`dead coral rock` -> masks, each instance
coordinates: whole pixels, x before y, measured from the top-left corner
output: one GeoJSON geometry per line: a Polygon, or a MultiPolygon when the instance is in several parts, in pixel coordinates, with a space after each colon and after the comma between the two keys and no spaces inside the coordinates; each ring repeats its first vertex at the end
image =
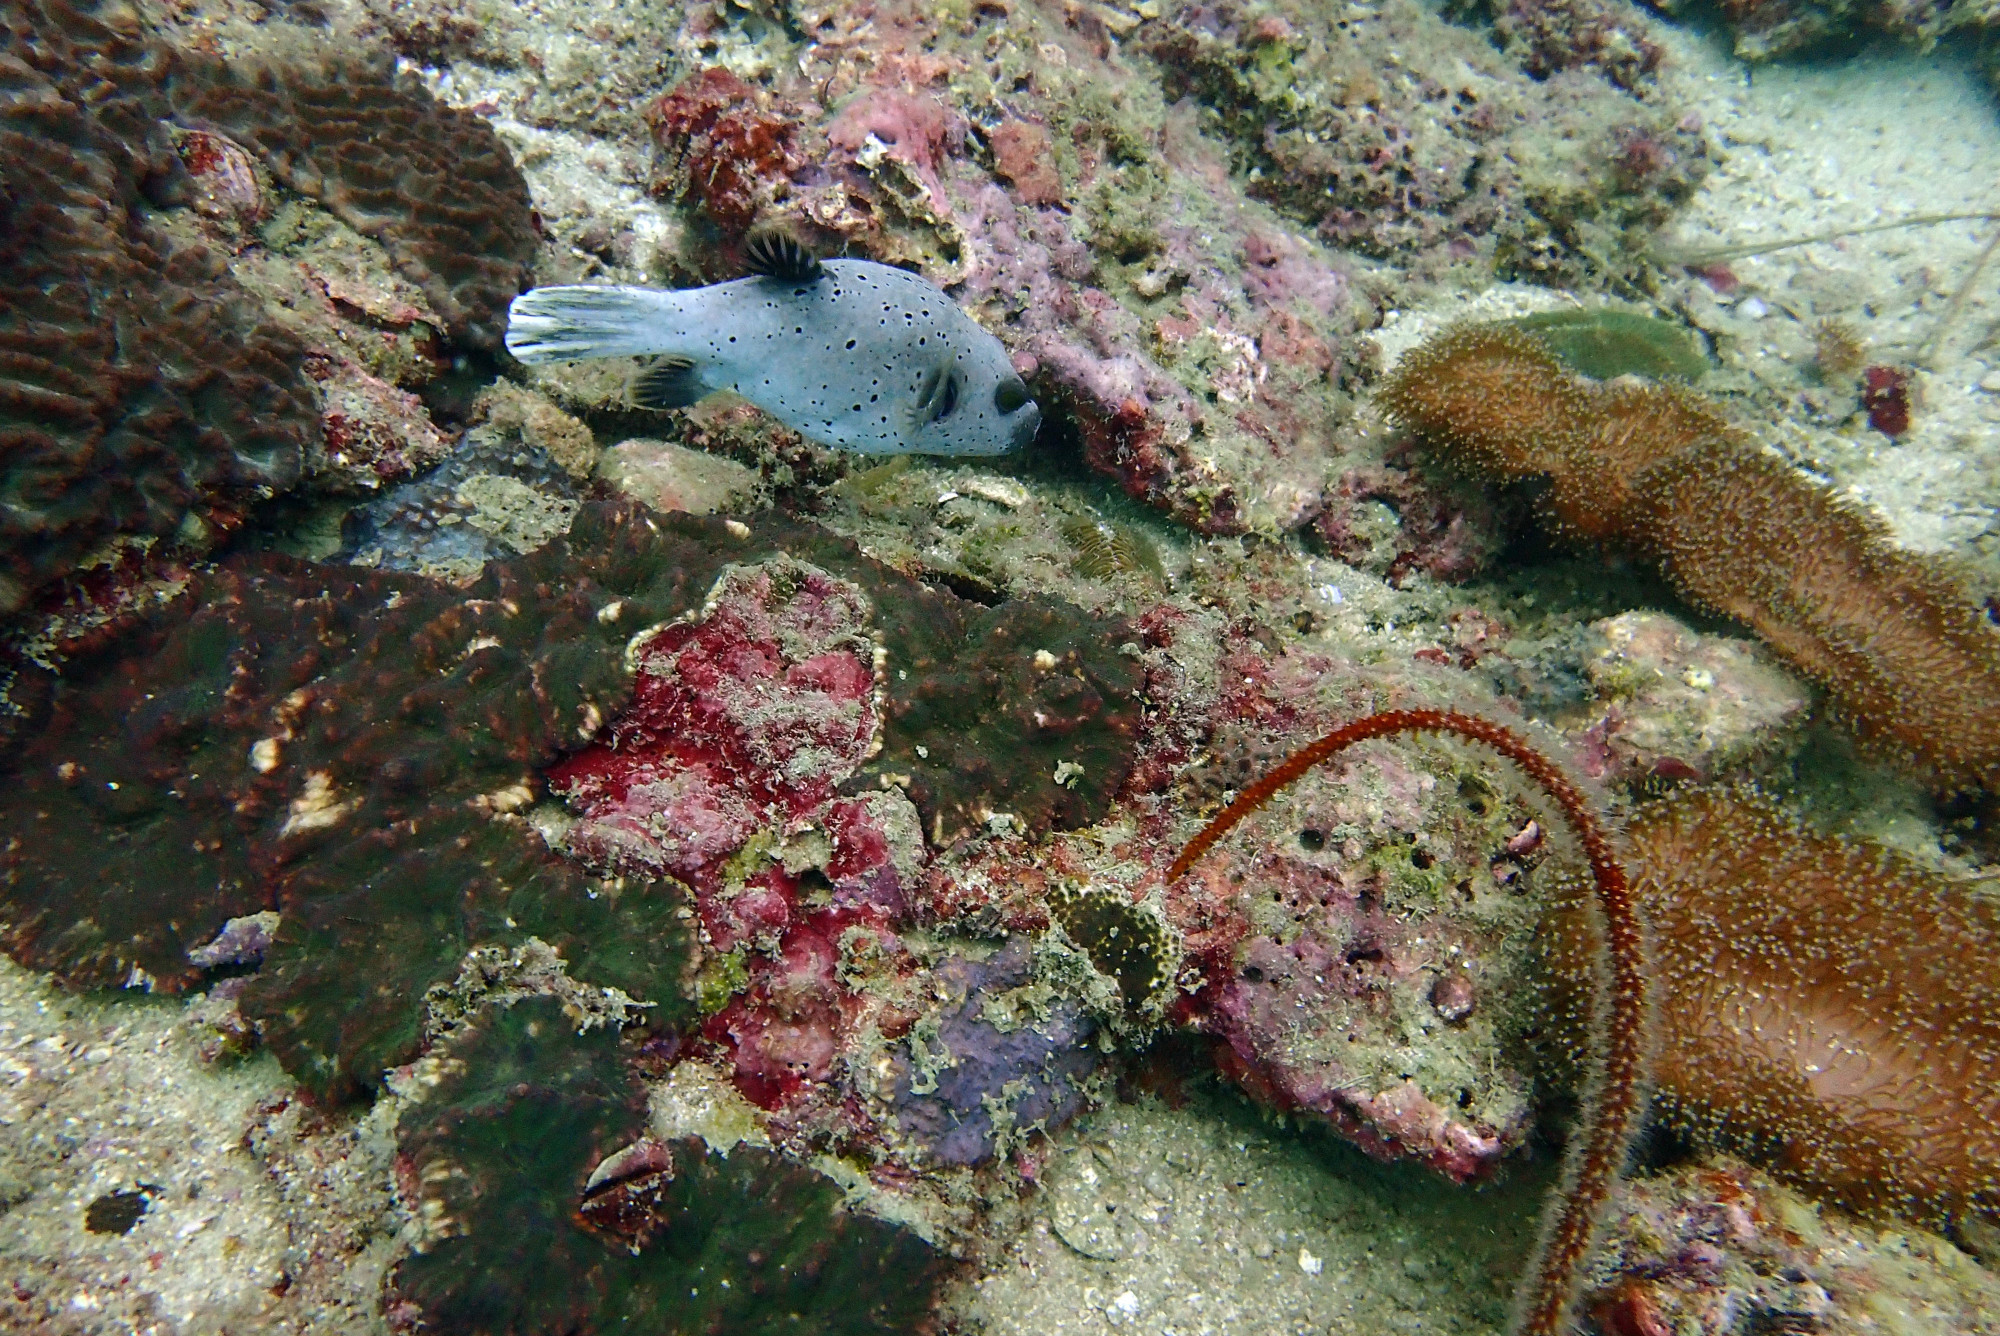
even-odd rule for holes
{"type": "Polygon", "coordinates": [[[1434,271],[1461,257],[1482,253],[1571,287],[1600,267],[1585,253],[1589,237],[1657,226],[1707,167],[1707,148],[1649,88],[1644,99],[1629,91],[1645,81],[1660,57],[1639,13],[1609,0],[1527,0],[1490,6],[1508,40],[1501,54],[1483,37],[1427,11],[1388,7],[1357,19],[1294,0],[1271,6],[1168,6],[1129,40],[1157,60],[1169,97],[1190,96],[1214,111],[1236,154],[1256,168],[1252,191],[1336,242],[1434,271]],[[1672,153],[1646,174],[1620,173],[1621,123],[1672,153]]]}
{"type": "Polygon", "coordinates": [[[479,348],[499,349],[509,302],[523,289],[538,242],[527,185],[504,144],[482,117],[440,104],[418,85],[400,81],[381,62],[336,59],[319,68],[192,61],[173,87],[173,110],[185,124],[222,134],[257,151],[283,183],[322,202],[353,229],[382,242],[396,263],[424,292],[457,340],[479,348]]]}
{"type": "Polygon", "coordinates": [[[1053,156],[1053,151],[1046,131],[1031,122],[1009,120],[987,134],[995,157],[997,173],[1012,184],[1021,203],[1034,206],[1060,205],[1064,198],[1062,184],[1053,156]]]}
{"type": "Polygon", "coordinates": [[[1753,642],[1700,634],[1665,614],[1635,611],[1593,624],[1583,670],[1596,696],[1582,720],[1564,720],[1564,732],[1574,742],[1580,767],[1593,778],[1624,783],[1706,781],[1741,777],[1749,767],[1779,758],[1796,739],[1812,704],[1810,694],[1753,642]]]}
{"type": "Polygon", "coordinates": [[[598,467],[600,455],[592,432],[586,424],[560,408],[539,393],[500,379],[474,397],[474,419],[547,453],[572,479],[587,479],[598,467]]]}
{"type": "Polygon", "coordinates": [[[314,455],[315,471],[330,490],[365,493],[379,489],[385,483],[430,468],[442,460],[452,447],[451,439],[437,428],[420,398],[367,373],[353,363],[312,356],[306,360],[310,373],[321,386],[321,450],[314,455]]]}
{"type": "Polygon", "coordinates": [[[1507,1019],[1532,998],[1522,968],[1537,915],[1522,890],[1522,867],[1504,855],[1505,845],[1535,818],[1524,791],[1471,753],[1445,757],[1400,744],[1307,775],[1254,822],[1259,836],[1233,838],[1169,887],[1167,913],[1203,983],[1179,1008],[1186,1022],[1217,1040],[1219,1067],[1262,1103],[1322,1121],[1379,1159],[1412,1158],[1458,1181],[1484,1176],[1526,1135],[1530,1110],[1528,1078],[1517,1064],[1493,1062],[1507,1019]],[[1481,1003],[1449,1020],[1432,1001],[1439,979],[1454,972],[1476,982],[1481,1003]],[[1408,1048],[1408,1025],[1422,1027],[1421,1046],[1408,1048]]]}
{"type": "Polygon", "coordinates": [[[197,212],[213,220],[253,225],[267,217],[271,207],[253,157],[228,137],[196,130],[181,130],[174,135],[174,143],[197,191],[190,205],[197,212]]]}
{"type": "Polygon", "coordinates": [[[1648,34],[1646,23],[1637,10],[1613,0],[1509,0],[1495,6],[1495,31],[1520,57],[1524,71],[1540,80],[1560,71],[1579,68],[1596,69],[1620,88],[1631,90],[1658,69],[1665,52],[1648,34]]]}
{"type": "Polygon", "coordinates": [[[10,610],[101,542],[118,535],[166,536],[235,527],[252,504],[295,483],[315,432],[313,394],[297,367],[301,348],[229,279],[223,255],[198,244],[176,244],[151,221],[153,204],[187,179],[156,112],[159,53],[142,39],[61,4],[23,3],[0,12],[0,52],[16,71],[0,98],[0,160],[7,162],[7,191],[0,199],[0,355],[7,372],[0,394],[0,472],[9,502],[0,521],[0,607],[10,610]]]}
{"type": "Polygon", "coordinates": [[[1352,565],[1379,573],[1394,584],[1420,571],[1441,582],[1460,583],[1488,569],[1506,545],[1513,505],[1483,495],[1464,481],[1442,483],[1410,468],[1386,464],[1350,470],[1326,491],[1320,512],[1313,519],[1312,532],[1329,552],[1352,565]]]}
{"type": "Polygon", "coordinates": [[[1942,1330],[1982,1332],[2000,1309],[2000,1279],[1943,1240],[1911,1230],[1884,1228],[1820,1208],[1756,1169],[1719,1157],[1628,1179],[1612,1207],[1594,1286],[1582,1305],[1607,1333],[1680,1332],[1720,1333],[1737,1321],[1770,1331],[1840,1331],[1869,1325],[1884,1307],[1934,1315],[1942,1330]]]}
{"type": "Polygon", "coordinates": [[[682,512],[699,515],[741,511],[751,508],[763,484],[757,472],[732,460],[665,441],[633,439],[607,449],[598,466],[599,476],[618,492],[662,512],[682,512]]]}

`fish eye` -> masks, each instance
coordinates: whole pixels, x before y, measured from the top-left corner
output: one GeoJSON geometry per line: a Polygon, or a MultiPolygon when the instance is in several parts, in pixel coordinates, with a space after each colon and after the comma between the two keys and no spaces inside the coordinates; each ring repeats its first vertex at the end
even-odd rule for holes
{"type": "Polygon", "coordinates": [[[995,406],[1001,414],[1010,414],[1028,402],[1029,396],[1024,383],[1019,378],[1008,378],[996,387],[994,398],[995,406]]]}

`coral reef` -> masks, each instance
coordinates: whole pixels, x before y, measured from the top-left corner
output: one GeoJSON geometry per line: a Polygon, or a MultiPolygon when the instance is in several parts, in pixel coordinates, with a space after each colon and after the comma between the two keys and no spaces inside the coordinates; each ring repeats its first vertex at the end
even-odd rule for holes
{"type": "Polygon", "coordinates": [[[1728,0],[1720,8],[1733,33],[1735,53],[1746,60],[1761,61],[1883,34],[1928,50],[1947,34],[1961,31],[1977,38],[1988,35],[1994,22],[1991,12],[1981,5],[1963,0],[1940,4],[1913,3],[1909,0],[1728,0]]]}
{"type": "MultiPolygon", "coordinates": [[[[598,505],[535,554],[494,565],[465,592],[405,574],[327,571],[272,556],[231,562],[124,631],[74,645],[60,675],[37,668],[16,678],[11,699],[20,712],[0,921],[13,954],[83,986],[147,981],[177,989],[200,976],[187,957],[234,917],[280,907],[286,918],[243,1004],[295,1075],[325,1092],[370,1085],[420,1042],[425,987],[452,977],[469,945],[539,936],[561,951],[578,977],[660,1005],[664,1025],[678,996],[676,904],[662,886],[611,897],[521,822],[544,767],[634,706],[608,736],[674,737],[652,706],[693,709],[718,749],[726,739],[730,657],[746,647],[722,634],[754,599],[666,637],[704,633],[719,662],[682,653],[669,678],[642,670],[636,689],[626,647],[634,632],[696,611],[722,571],[794,551],[855,575],[890,653],[879,701],[874,653],[807,656],[793,685],[809,692],[847,688],[854,707],[847,766],[873,795],[833,801],[834,773],[762,771],[783,728],[743,736],[730,781],[759,777],[786,816],[816,811],[832,842],[817,864],[771,867],[757,896],[703,897],[707,924],[733,941],[770,909],[779,928],[809,866],[858,903],[895,902],[918,826],[899,836],[878,775],[903,776],[936,833],[1006,810],[1028,830],[1092,819],[1121,782],[1137,711],[1135,674],[1101,621],[1046,600],[982,609],[890,573],[819,530],[775,520],[747,526],[598,505]],[[79,830],[103,856],[85,866],[72,856],[79,830]]],[[[667,764],[643,747],[583,749],[553,774],[562,790],[619,766],[667,764]]],[[[755,822],[704,848],[710,862],[679,865],[704,891],[723,886],[722,865],[755,830],[755,822]]],[[[811,726],[822,697],[779,694],[776,719],[811,726]]]]}
{"type": "Polygon", "coordinates": [[[0,279],[0,481],[8,501],[0,528],[0,608],[10,612],[108,538],[193,537],[238,526],[250,505],[296,481],[315,428],[313,395],[297,364],[302,348],[229,278],[222,253],[169,235],[149,219],[149,205],[186,177],[157,116],[156,51],[140,36],[54,0],[0,9],[0,54],[10,70],[0,101],[0,150],[9,178],[0,207],[0,279]],[[118,82],[92,72],[101,67],[120,72],[118,82]]]}
{"type": "Polygon", "coordinates": [[[617,1033],[603,1028],[582,1033],[553,999],[534,999],[490,1011],[430,1061],[442,1070],[435,1086],[405,1119],[397,1175],[426,1236],[418,1252],[400,1263],[390,1283],[390,1303],[429,1330],[451,1333],[609,1332],[636,1322],[662,1332],[914,1333],[929,1329],[941,1258],[910,1231],[851,1211],[836,1183],[758,1147],[739,1147],[724,1157],[695,1140],[645,1141],[645,1095],[622,1059],[617,1033]]]}
{"type": "Polygon", "coordinates": [[[1620,269],[1621,236],[1656,227],[1699,178],[1708,155],[1698,126],[1678,119],[1626,56],[1649,51],[1635,14],[1602,23],[1597,51],[1548,73],[1419,8],[1337,18],[1316,5],[1286,4],[1254,14],[1237,6],[1165,6],[1111,32],[1096,13],[982,10],[964,23],[914,13],[871,28],[859,15],[822,15],[792,58],[745,60],[738,42],[776,37],[760,16],[691,16],[678,41],[690,72],[644,110],[656,149],[652,189],[694,222],[662,262],[678,277],[711,280],[741,272],[740,238],[751,224],[778,219],[822,248],[920,269],[1001,336],[1050,417],[1041,447],[1076,453],[1136,498],[1207,534],[1298,530],[1320,512],[1330,476],[1374,464],[1373,447],[1346,430],[1352,387],[1369,373],[1365,333],[1388,294],[1334,246],[1363,250],[1429,271],[1497,258],[1553,280],[1620,269]]]}
{"type": "MultiPolygon", "coordinates": [[[[1703,789],[1643,807],[1627,829],[1637,892],[1652,928],[1660,1007],[1675,1020],[1664,1028],[1654,1069],[1664,1116],[1687,1136],[1768,1162],[1774,1172],[1850,1209],[1887,1211],[1940,1228],[1975,1215],[2000,1216],[2000,1097],[1993,1058],[2000,1034],[2000,917],[1966,888],[1877,845],[1814,835],[1773,804],[1750,793],[1703,789]]],[[[1556,969],[1563,979],[1588,976],[1575,959],[1577,940],[1591,935],[1573,915],[1562,919],[1556,969]]],[[[1561,1032],[1574,1035],[1578,1023],[1557,1002],[1561,1032]]]]}
{"type": "Polygon", "coordinates": [[[1865,1223],[1832,1211],[1821,1212],[1756,1170],[1721,1157],[1711,1164],[1687,1164],[1627,1181],[1608,1222],[1606,1256],[1583,1307],[1599,1330],[1619,1336],[1670,1332],[1717,1336],[1730,1330],[1832,1331],[1876,1321],[1883,1311],[1921,1312],[1941,1330],[1985,1336],[1996,1329],[1996,1282],[1991,1271],[1938,1238],[1865,1223]]]}
{"type": "Polygon", "coordinates": [[[1689,602],[1748,624],[1789,664],[1827,689],[1836,712],[1887,753],[1905,759],[1944,791],[2000,783],[2000,737],[1987,725],[2000,707],[2000,635],[1942,563],[1894,547],[1882,523],[1747,440],[1710,403],[1674,386],[1599,385],[1575,378],[1535,336],[1507,326],[1479,325],[1450,329],[1405,356],[1380,395],[1387,412],[1446,455],[1497,479],[1546,479],[1545,508],[1558,529],[1582,539],[1617,539],[1658,560],[1666,577],[1689,602]]]}

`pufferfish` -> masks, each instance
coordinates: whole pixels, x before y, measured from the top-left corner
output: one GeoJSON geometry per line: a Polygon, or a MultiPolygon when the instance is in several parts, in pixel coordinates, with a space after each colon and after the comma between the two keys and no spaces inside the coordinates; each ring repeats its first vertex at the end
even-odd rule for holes
{"type": "Polygon", "coordinates": [[[539,287],[513,299],[504,343],[518,360],[531,364],[610,356],[664,355],[634,378],[631,397],[642,408],[682,408],[716,391],[729,390],[808,437],[827,445],[872,454],[994,455],[1026,446],[1039,428],[1040,412],[1001,344],[934,285],[915,274],[877,263],[847,259],[819,260],[787,233],[754,236],[746,249],[754,276],[692,289],[672,291],[620,285],[539,287]]]}

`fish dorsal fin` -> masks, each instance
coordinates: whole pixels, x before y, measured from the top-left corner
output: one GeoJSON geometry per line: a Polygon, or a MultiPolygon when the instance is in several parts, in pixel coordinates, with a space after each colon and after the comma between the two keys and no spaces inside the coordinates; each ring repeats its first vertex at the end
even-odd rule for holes
{"type": "Polygon", "coordinates": [[[630,382],[630,399],[639,408],[660,410],[687,407],[704,397],[710,391],[701,382],[693,359],[668,355],[637,371],[630,382]]]}
{"type": "Polygon", "coordinates": [[[825,271],[819,259],[793,233],[775,228],[753,234],[745,243],[746,264],[753,273],[795,283],[811,283],[824,276],[825,271]]]}

